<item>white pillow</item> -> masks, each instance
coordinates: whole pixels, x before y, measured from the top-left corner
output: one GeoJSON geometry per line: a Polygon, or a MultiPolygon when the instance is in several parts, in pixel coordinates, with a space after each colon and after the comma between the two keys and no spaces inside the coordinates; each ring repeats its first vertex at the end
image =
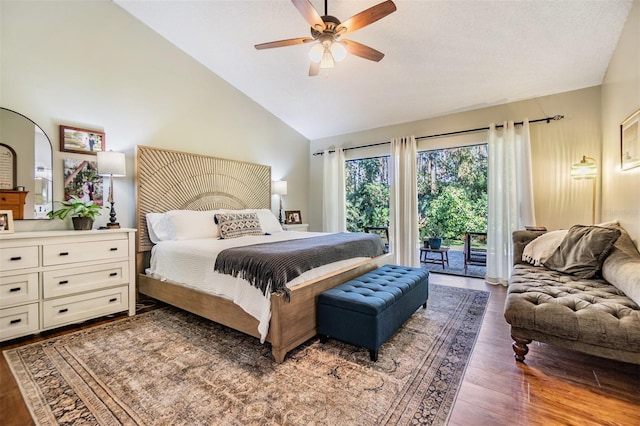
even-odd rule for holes
{"type": "Polygon", "coordinates": [[[166,219],[169,225],[171,240],[182,240],[206,238],[216,238],[220,237],[220,233],[218,225],[214,222],[214,214],[222,211],[218,210],[203,211],[181,210],[173,210],[165,213],[166,219]]]}
{"type": "Polygon", "coordinates": [[[268,209],[257,209],[249,211],[257,213],[260,223],[262,230],[266,233],[272,234],[278,232],[282,232],[283,230],[278,220],[272,211],[268,209]]]}
{"type": "Polygon", "coordinates": [[[536,238],[526,245],[523,251],[522,260],[536,266],[540,266],[553,254],[569,231],[567,230],[558,230],[545,233],[536,238]]]}
{"type": "Polygon", "coordinates": [[[158,242],[171,239],[169,225],[166,219],[165,213],[147,213],[146,217],[149,239],[155,244],[159,243],[158,242]]]}

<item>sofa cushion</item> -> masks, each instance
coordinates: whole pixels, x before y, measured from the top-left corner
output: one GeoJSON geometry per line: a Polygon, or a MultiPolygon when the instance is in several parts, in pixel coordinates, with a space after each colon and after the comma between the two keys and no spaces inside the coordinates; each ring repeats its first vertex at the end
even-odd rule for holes
{"type": "Polygon", "coordinates": [[[621,233],[620,228],[575,225],[570,228],[567,234],[551,257],[544,262],[544,266],[548,268],[556,271],[574,275],[581,278],[591,278],[599,271],[606,257],[621,233]]]}
{"type": "Polygon", "coordinates": [[[640,307],[620,290],[602,279],[586,279],[526,264],[519,264],[514,267],[505,305],[505,319],[514,328],[530,330],[574,341],[579,341],[596,346],[640,352],[640,307]]]}
{"type": "Polygon", "coordinates": [[[609,255],[605,260],[602,267],[602,274],[603,278],[623,292],[638,305],[640,305],[640,253],[634,244],[629,235],[622,227],[617,227],[622,233],[614,245],[609,255]]]}

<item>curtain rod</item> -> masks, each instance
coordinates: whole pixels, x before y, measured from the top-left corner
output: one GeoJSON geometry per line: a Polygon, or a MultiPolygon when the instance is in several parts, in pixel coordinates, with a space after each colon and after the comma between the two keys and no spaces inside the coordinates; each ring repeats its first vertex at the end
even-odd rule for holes
{"type": "MultiPolygon", "coordinates": [[[[416,137],[416,140],[418,140],[448,136],[460,134],[471,133],[489,130],[489,127],[478,128],[456,131],[425,136],[416,137]]],[[[532,120],[529,121],[529,123],[545,122],[549,124],[551,120],[557,121],[563,119],[565,115],[555,115],[555,116],[532,120]]],[[[371,147],[389,144],[392,142],[387,141],[383,142],[369,144],[358,146],[344,148],[343,151],[366,148],[371,147]]],[[[313,154],[314,157],[318,155],[322,156],[325,152],[321,151],[313,154]]],[[[514,125],[523,125],[523,121],[515,122],[514,125]]],[[[505,126],[501,124],[494,127],[501,128],[505,126]]],[[[335,150],[329,150],[329,154],[335,152],[335,150]]]]}

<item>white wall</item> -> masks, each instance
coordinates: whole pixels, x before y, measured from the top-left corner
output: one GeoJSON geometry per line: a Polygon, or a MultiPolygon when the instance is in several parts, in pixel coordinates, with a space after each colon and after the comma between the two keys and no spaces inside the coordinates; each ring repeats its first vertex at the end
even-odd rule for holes
{"type": "MultiPolygon", "coordinates": [[[[114,188],[118,220],[124,226],[135,227],[134,155],[135,145],[148,145],[270,165],[274,179],[285,179],[290,181],[284,207],[305,211],[308,204],[309,141],[274,116],[108,0],[78,1],[4,1],[0,2],[0,64],[0,105],[26,115],[42,127],[52,141],[54,153],[54,199],[62,198],[62,163],[64,158],[91,158],[59,151],[59,124],[106,131],[106,149],[124,152],[127,157],[127,177],[115,180],[114,188]]],[[[69,226],[56,221],[22,221],[15,226],[18,231],[69,226]]],[[[109,217],[105,210],[97,225],[105,223],[109,217]]]]}
{"type": "MultiPolygon", "coordinates": [[[[570,179],[570,167],[585,155],[596,158],[600,162],[601,131],[600,120],[600,86],[580,90],[439,117],[324,139],[311,141],[311,153],[333,146],[354,146],[387,141],[394,137],[410,135],[424,136],[488,126],[491,122],[498,123],[509,120],[520,121],[525,118],[530,120],[559,114],[565,116],[564,120],[530,125],[537,224],[552,229],[567,228],[576,223],[590,224],[592,220],[592,186],[587,181],[574,181],[570,179]]],[[[311,163],[310,194],[322,194],[322,157],[312,157],[311,163]]],[[[314,231],[322,228],[322,197],[311,197],[310,202],[310,226],[314,231]]],[[[435,149],[443,146],[439,139],[428,139],[435,149]]],[[[389,153],[389,145],[379,148],[379,155],[389,153]]]]}
{"type": "Polygon", "coordinates": [[[602,217],[606,220],[618,219],[629,232],[637,245],[640,241],[640,167],[622,172],[620,165],[620,123],[634,112],[640,109],[640,0],[635,0],[621,36],[608,68],[602,88],[602,112],[603,134],[602,165],[604,172],[602,189],[603,199],[602,217]]]}

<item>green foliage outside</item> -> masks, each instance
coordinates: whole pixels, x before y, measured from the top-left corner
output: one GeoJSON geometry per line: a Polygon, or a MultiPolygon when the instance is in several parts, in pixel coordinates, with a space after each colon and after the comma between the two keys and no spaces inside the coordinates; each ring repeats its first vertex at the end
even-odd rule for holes
{"type": "MultiPolygon", "coordinates": [[[[477,145],[475,146],[418,152],[418,203],[420,240],[439,235],[450,245],[459,244],[466,231],[485,232],[487,227],[487,145],[477,145]]],[[[367,226],[389,226],[389,189],[388,172],[390,156],[346,161],[346,193],[347,229],[352,232],[361,231],[367,226]]]]}

